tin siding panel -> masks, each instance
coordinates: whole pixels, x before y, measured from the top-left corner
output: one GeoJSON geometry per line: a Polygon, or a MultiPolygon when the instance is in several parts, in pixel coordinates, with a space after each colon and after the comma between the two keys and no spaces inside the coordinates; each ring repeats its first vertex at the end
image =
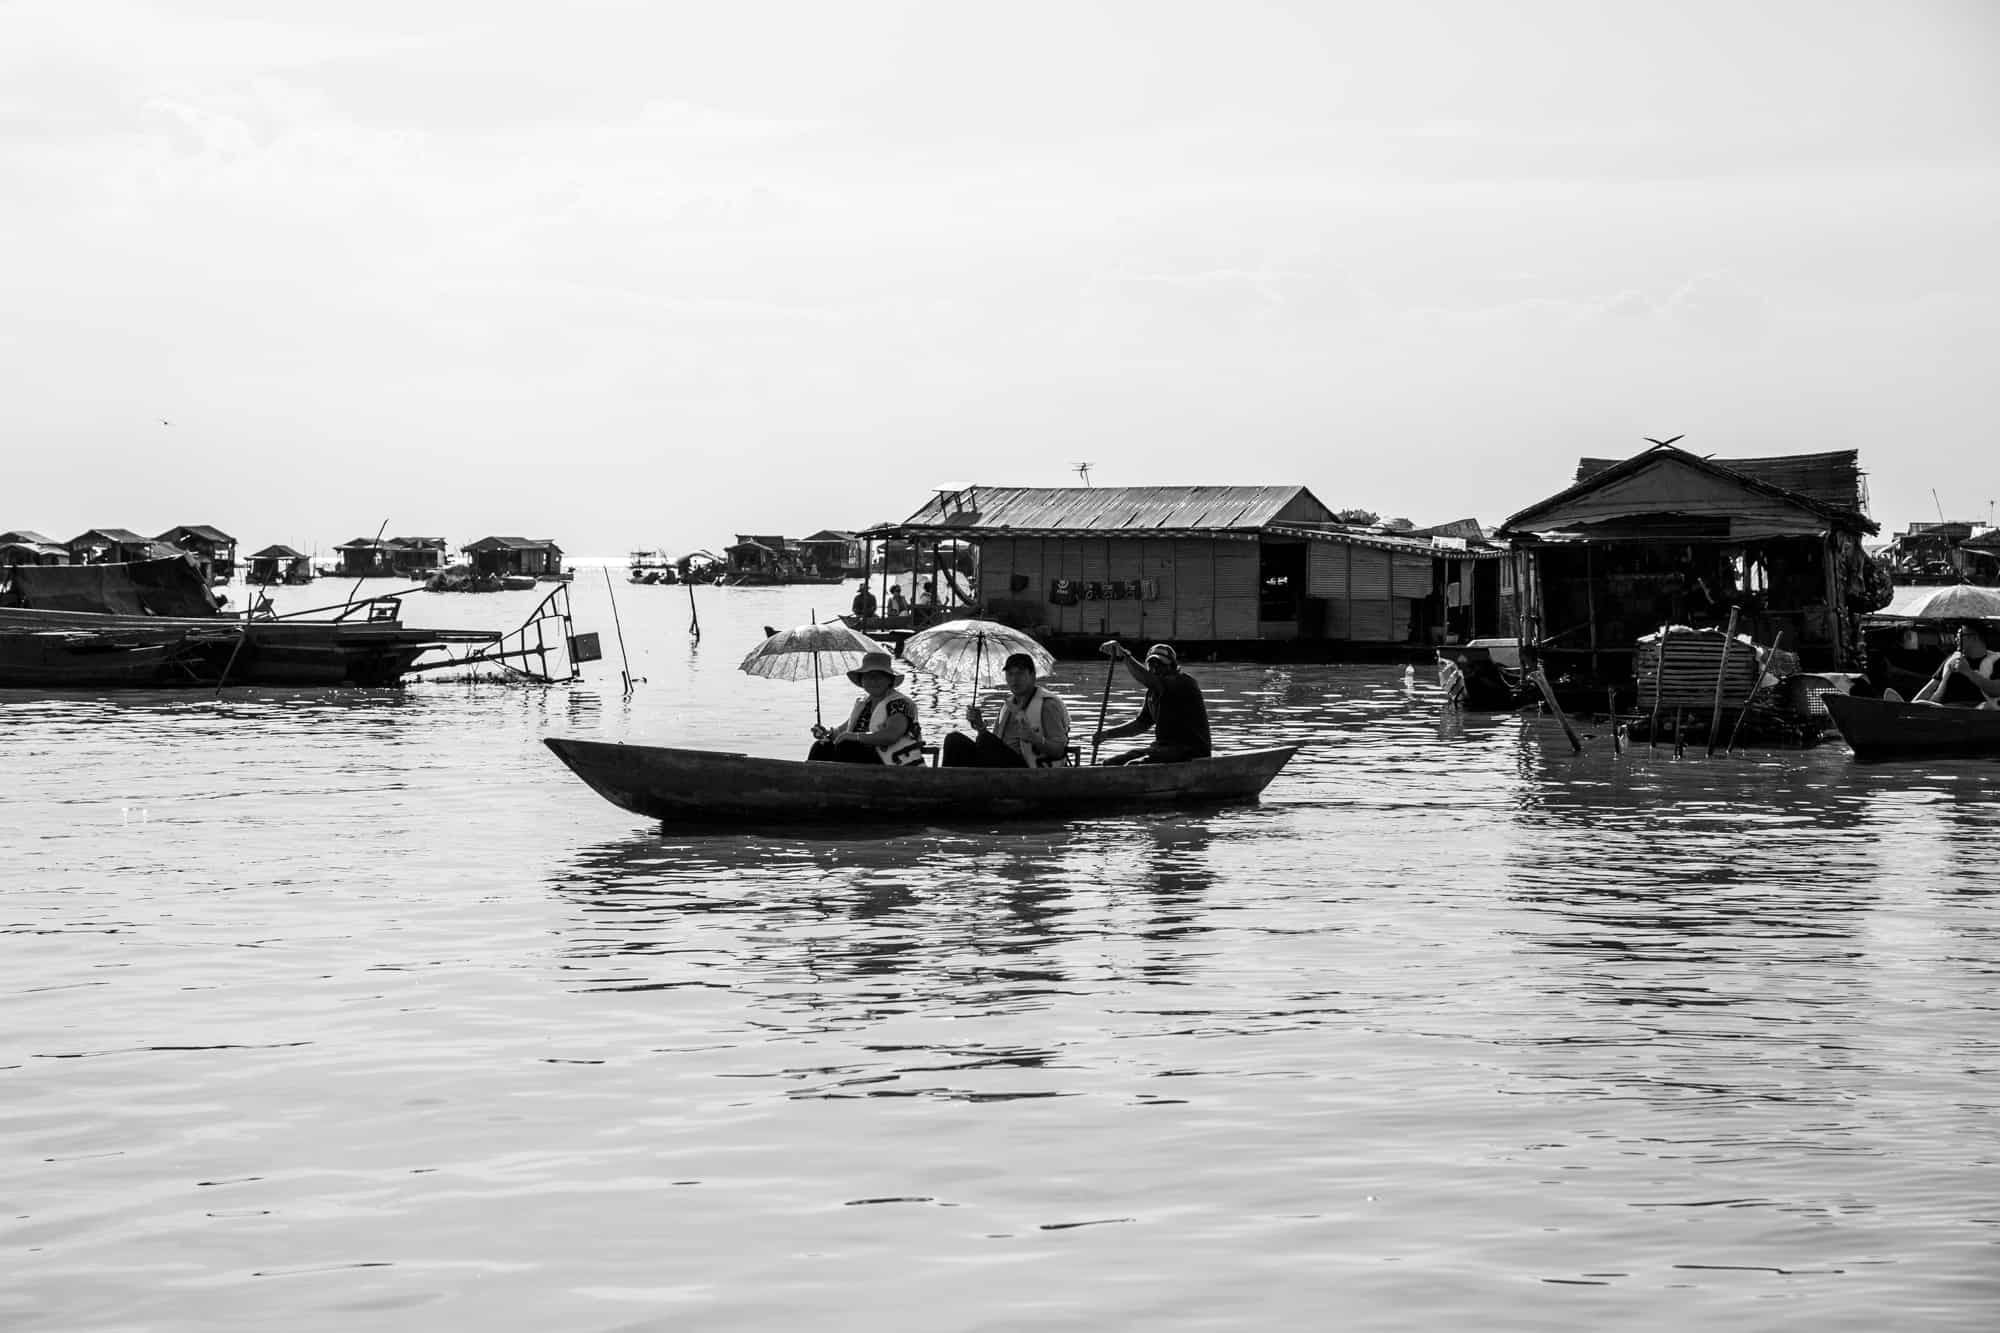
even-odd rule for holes
{"type": "Polygon", "coordinates": [[[1428,557],[1395,553],[1392,558],[1392,592],[1399,597],[1424,598],[1433,592],[1433,560],[1428,557]]]}
{"type": "Polygon", "coordinates": [[[1390,557],[1388,552],[1364,547],[1353,547],[1351,551],[1350,595],[1355,602],[1385,601],[1390,594],[1390,557]]]}
{"type": "Polygon", "coordinates": [[[1214,544],[1216,564],[1215,624],[1213,637],[1219,640],[1254,640],[1258,638],[1259,558],[1258,543],[1246,541],[1221,541],[1214,544]]]}
{"type": "MultiPolygon", "coordinates": [[[[1109,542],[1108,578],[1115,582],[1128,583],[1144,577],[1143,539],[1123,538],[1109,542]]],[[[1106,604],[1107,623],[1110,633],[1123,637],[1142,638],[1144,633],[1142,618],[1144,603],[1135,598],[1113,599],[1106,604]]]]}
{"type": "Polygon", "coordinates": [[[1382,643],[1394,641],[1397,636],[1391,633],[1392,617],[1389,603],[1385,598],[1353,602],[1350,607],[1350,630],[1348,638],[1356,642],[1382,643]]]}
{"type": "Polygon", "coordinates": [[[1215,578],[1212,560],[1213,542],[1182,538],[1173,542],[1176,593],[1173,611],[1173,638],[1181,640],[1205,640],[1214,638],[1214,608],[1215,578]]]}
{"type": "Polygon", "coordinates": [[[1307,595],[1312,597],[1345,600],[1348,595],[1349,549],[1346,545],[1327,541],[1310,542],[1308,564],[1307,595]]]}

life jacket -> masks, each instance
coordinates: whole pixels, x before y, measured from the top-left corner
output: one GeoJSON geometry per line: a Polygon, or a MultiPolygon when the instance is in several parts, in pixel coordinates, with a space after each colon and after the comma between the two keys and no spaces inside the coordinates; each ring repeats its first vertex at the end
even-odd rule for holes
{"type": "Polygon", "coordinates": [[[1030,767],[1044,767],[1061,765],[1063,758],[1049,759],[1037,753],[1033,742],[1047,740],[1043,722],[1045,705],[1053,703],[1067,723],[1066,709],[1060,700],[1050,695],[1038,685],[1024,707],[1017,706],[1011,693],[1007,698],[1002,709],[1001,732],[1005,733],[1008,718],[1015,720],[1032,739],[1017,739],[1014,746],[1030,767]]]}
{"type": "Polygon", "coordinates": [[[903,734],[889,745],[877,748],[878,757],[886,764],[910,766],[923,764],[922,741],[916,706],[898,690],[891,689],[877,702],[864,695],[855,702],[846,730],[858,733],[874,732],[887,724],[892,704],[901,702],[909,722],[903,734]]]}

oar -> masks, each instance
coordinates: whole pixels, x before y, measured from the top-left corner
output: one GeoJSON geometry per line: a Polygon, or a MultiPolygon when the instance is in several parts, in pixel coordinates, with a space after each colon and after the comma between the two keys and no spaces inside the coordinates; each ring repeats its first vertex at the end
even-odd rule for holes
{"type": "Polygon", "coordinates": [[[1115,678],[1118,660],[1115,653],[1111,655],[1107,671],[1107,676],[1101,699],[1099,719],[1094,737],[1091,758],[1091,766],[1097,766],[1101,741],[1097,738],[1104,731],[1108,708],[1108,702],[1115,678]]]}
{"type": "Polygon", "coordinates": [[[1732,605],[1727,623],[1714,693],[1710,725],[1707,738],[1706,757],[1713,757],[1719,733],[1726,685],[1726,674],[1740,610],[1732,605]]]}
{"type": "MultiPolygon", "coordinates": [[[[823,726],[823,720],[821,714],[821,678],[819,670],[819,653],[816,647],[812,654],[813,660],[813,674],[815,686],[815,726],[823,726]]],[[[816,609],[810,612],[812,625],[817,625],[816,609]]]]}

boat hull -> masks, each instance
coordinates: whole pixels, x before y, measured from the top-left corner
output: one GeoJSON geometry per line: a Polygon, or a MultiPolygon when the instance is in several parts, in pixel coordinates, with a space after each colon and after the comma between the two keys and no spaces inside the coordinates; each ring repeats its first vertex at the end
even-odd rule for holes
{"type": "Polygon", "coordinates": [[[936,768],[817,763],[663,747],[545,737],[545,744],[582,780],[611,803],[646,818],[671,823],[756,825],[821,822],[937,822],[970,818],[1069,817],[1109,809],[1229,803],[1256,799],[1298,748],[1287,746],[1173,764],[1025,769],[936,768]]]}
{"type": "Polygon", "coordinates": [[[1917,704],[1829,692],[1820,696],[1835,726],[1860,761],[1947,756],[2000,756],[2000,710],[1917,704]]]}
{"type": "Polygon", "coordinates": [[[185,683],[191,678],[193,656],[187,644],[116,640],[102,635],[0,631],[0,688],[153,688],[185,683]]]}

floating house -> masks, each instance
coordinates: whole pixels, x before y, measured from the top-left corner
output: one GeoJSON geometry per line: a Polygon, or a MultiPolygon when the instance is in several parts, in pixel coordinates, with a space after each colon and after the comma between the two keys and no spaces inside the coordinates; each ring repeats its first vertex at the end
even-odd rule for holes
{"type": "Polygon", "coordinates": [[[132,531],[120,528],[90,529],[65,543],[72,564],[134,563],[184,553],[169,543],[147,539],[132,531]]]}
{"type": "Polygon", "coordinates": [[[42,534],[31,530],[15,530],[0,534],[0,568],[9,568],[21,565],[65,565],[70,563],[70,553],[65,546],[42,534]]]}
{"type": "Polygon", "coordinates": [[[488,536],[461,548],[475,576],[557,579],[561,578],[563,551],[553,540],[497,536],[488,536]]]}
{"type": "Polygon", "coordinates": [[[1405,657],[1441,641],[1498,634],[1514,620],[1503,549],[1480,536],[1401,533],[1341,523],[1304,485],[1102,488],[973,487],[943,492],[907,519],[863,533],[870,542],[908,541],[935,554],[929,563],[954,581],[939,597],[975,604],[983,614],[1032,631],[1064,654],[1087,655],[1106,637],[1171,640],[1184,652],[1240,657],[1332,660],[1405,657]],[[970,547],[977,557],[966,563],[934,552],[951,546],[970,547]],[[977,569],[969,588],[955,581],[962,562],[977,569]]]}
{"type": "Polygon", "coordinates": [[[177,547],[191,556],[211,581],[227,581],[234,576],[236,561],[236,539],[214,527],[206,525],[182,525],[160,534],[156,541],[177,547]]]}
{"type": "Polygon", "coordinates": [[[354,578],[385,577],[420,579],[440,571],[444,567],[447,544],[443,538],[421,537],[393,537],[388,539],[360,538],[333,547],[338,554],[337,576],[354,578]]]}
{"type": "Polygon", "coordinates": [[[246,579],[247,583],[265,585],[303,585],[311,582],[314,576],[310,557],[300,553],[285,545],[278,544],[264,548],[248,557],[246,579]]]}
{"type": "Polygon", "coordinates": [[[1879,528],[1866,514],[1857,451],[1728,460],[1703,457],[1663,444],[1621,461],[1584,458],[1570,487],[1511,516],[1496,533],[1516,554],[1521,637],[1558,673],[1614,685],[1632,681],[1635,644],[1665,625],[1724,626],[1733,606],[1739,611],[1738,632],[1771,646],[1781,633],[1806,670],[1859,669],[1862,653],[1858,617],[1888,600],[1887,571],[1869,559],[1860,543],[1879,528]]]}
{"type": "Polygon", "coordinates": [[[843,578],[862,577],[867,569],[867,546],[858,533],[840,530],[823,530],[795,542],[803,563],[816,574],[828,574],[843,578]]]}
{"type": "Polygon", "coordinates": [[[725,569],[718,581],[731,586],[748,586],[801,583],[836,583],[845,576],[840,564],[822,565],[800,544],[777,535],[737,534],[736,542],[724,548],[725,569]]]}
{"type": "Polygon", "coordinates": [[[1883,553],[1890,561],[1894,580],[1899,586],[1954,584],[1964,582],[1990,582],[1995,572],[1995,555],[1992,545],[1973,541],[1976,536],[1989,536],[1983,525],[1967,521],[1912,522],[1908,530],[1896,534],[1883,553]]]}

